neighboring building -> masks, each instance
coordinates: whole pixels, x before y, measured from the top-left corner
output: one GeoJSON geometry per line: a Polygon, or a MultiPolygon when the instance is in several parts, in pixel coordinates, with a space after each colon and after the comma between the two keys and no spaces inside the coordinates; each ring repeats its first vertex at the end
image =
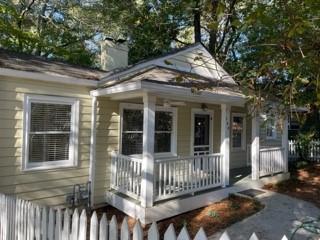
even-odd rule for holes
{"type": "Polygon", "coordinates": [[[287,177],[287,123],[279,124],[277,119],[248,116],[245,106],[246,99],[235,82],[201,44],[195,44],[172,53],[127,67],[127,46],[119,46],[107,41],[103,48],[103,64],[108,71],[100,71],[3,51],[0,52],[0,192],[17,195],[22,198],[56,206],[65,205],[67,196],[72,193],[74,185],[91,181],[92,194],[91,199],[94,206],[107,202],[146,223],[194,209],[225,197],[229,193],[253,187],[264,176],[282,173],[272,178],[263,178],[268,181],[287,177]],[[236,187],[234,171],[241,173],[243,169],[252,170],[252,179],[236,187]],[[285,126],[281,131],[279,125],[285,126]]]}

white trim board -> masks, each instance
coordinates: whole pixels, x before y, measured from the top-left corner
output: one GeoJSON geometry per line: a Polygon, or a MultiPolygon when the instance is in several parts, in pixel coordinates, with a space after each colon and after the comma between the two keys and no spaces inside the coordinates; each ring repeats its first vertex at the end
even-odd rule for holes
{"type": "Polygon", "coordinates": [[[78,78],[70,77],[63,77],[58,75],[56,76],[47,74],[30,72],[26,71],[16,70],[4,68],[0,68],[0,76],[14,77],[17,78],[32,80],[47,82],[51,82],[58,83],[75,85],[91,87],[97,87],[99,81],[95,80],[91,80],[78,78]]]}
{"type": "Polygon", "coordinates": [[[204,90],[198,94],[196,93],[192,93],[190,88],[179,86],[175,86],[149,82],[143,81],[136,81],[138,82],[123,83],[112,87],[94,90],[90,92],[91,96],[108,96],[112,99],[114,98],[118,100],[122,98],[122,99],[126,99],[139,96],[143,97],[143,92],[155,93],[159,97],[168,98],[174,100],[183,100],[193,102],[207,103],[218,104],[225,103],[230,104],[234,106],[239,106],[243,107],[245,105],[246,99],[245,95],[239,94],[233,95],[226,93],[213,92],[204,90]]]}
{"type": "MultiPolygon", "coordinates": [[[[164,111],[171,112],[172,114],[172,118],[173,122],[171,138],[171,152],[161,153],[155,153],[155,157],[159,158],[164,157],[173,156],[177,156],[177,120],[178,116],[177,109],[176,107],[169,107],[157,106],[156,104],[156,111],[164,111]]],[[[143,110],[143,104],[127,103],[123,102],[119,104],[119,111],[120,119],[119,123],[120,125],[119,130],[120,128],[119,135],[119,144],[118,148],[120,153],[122,153],[122,147],[123,117],[123,110],[126,109],[134,109],[143,110]]],[[[142,155],[138,154],[140,155],[136,157],[141,157],[142,155]]]]}
{"type": "Polygon", "coordinates": [[[23,121],[23,133],[22,156],[21,160],[22,162],[22,171],[30,171],[51,169],[69,167],[74,167],[78,166],[78,145],[79,123],[79,113],[80,103],[78,99],[65,97],[55,96],[38,95],[26,94],[24,98],[23,121]],[[29,163],[29,141],[30,125],[31,103],[45,103],[71,105],[71,123],[69,145],[69,158],[65,160],[49,162],[29,163]]]}

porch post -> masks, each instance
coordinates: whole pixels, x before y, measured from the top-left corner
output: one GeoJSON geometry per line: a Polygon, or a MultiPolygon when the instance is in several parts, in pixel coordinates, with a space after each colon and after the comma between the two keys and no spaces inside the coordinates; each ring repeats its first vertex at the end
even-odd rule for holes
{"type": "Polygon", "coordinates": [[[90,187],[91,194],[90,199],[90,206],[92,207],[94,204],[94,198],[95,184],[96,156],[96,130],[97,110],[97,97],[93,97],[92,100],[91,122],[91,128],[90,147],[90,159],[89,176],[89,180],[91,184],[90,187]]]}
{"type": "Polygon", "coordinates": [[[145,93],[143,97],[143,122],[143,146],[142,169],[141,192],[141,206],[145,207],[149,207],[153,206],[154,192],[154,142],[155,120],[155,107],[156,97],[145,93]]]}
{"type": "Polygon", "coordinates": [[[282,140],[282,147],[284,150],[283,154],[284,162],[284,172],[288,172],[288,149],[289,145],[288,138],[288,115],[286,114],[283,120],[282,140]]]}
{"type": "Polygon", "coordinates": [[[252,130],[251,155],[252,177],[253,180],[258,180],[260,176],[259,167],[259,162],[260,142],[260,124],[259,117],[257,113],[255,113],[252,118],[252,130]]]}
{"type": "Polygon", "coordinates": [[[223,156],[222,170],[223,182],[223,186],[225,187],[229,185],[229,181],[230,161],[230,111],[230,105],[225,104],[221,104],[221,139],[220,152],[223,156]]]}

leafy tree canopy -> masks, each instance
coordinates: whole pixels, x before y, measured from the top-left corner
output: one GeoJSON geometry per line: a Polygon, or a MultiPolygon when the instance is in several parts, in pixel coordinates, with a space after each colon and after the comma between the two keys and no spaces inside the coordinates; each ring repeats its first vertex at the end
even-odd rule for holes
{"type": "Polygon", "coordinates": [[[316,0],[132,0],[125,1],[111,0],[0,0],[0,47],[47,57],[62,59],[74,63],[95,66],[99,65],[95,56],[99,51],[99,42],[104,36],[128,39],[130,47],[129,57],[131,63],[169,51],[172,47],[179,47],[197,41],[202,41],[217,59],[241,84],[255,106],[262,107],[262,99],[266,100],[276,98],[282,100],[281,106],[302,105],[319,107],[320,103],[320,88],[319,84],[320,66],[320,2],[316,0]]]}

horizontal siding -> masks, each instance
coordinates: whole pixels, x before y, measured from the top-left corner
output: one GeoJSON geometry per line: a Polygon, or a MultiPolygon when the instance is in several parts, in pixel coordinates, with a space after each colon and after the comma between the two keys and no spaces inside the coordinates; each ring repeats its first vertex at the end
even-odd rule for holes
{"type": "Polygon", "coordinates": [[[24,199],[35,201],[47,205],[61,205],[65,203],[66,195],[72,193],[73,185],[86,183],[88,180],[89,170],[91,114],[91,99],[89,93],[90,89],[85,87],[59,84],[27,80],[0,77],[0,191],[9,194],[15,194],[24,199]],[[23,110],[25,94],[56,95],[54,96],[72,97],[80,100],[79,148],[78,166],[71,168],[59,168],[50,170],[32,171],[21,172],[23,135],[23,110]]]}
{"type": "Polygon", "coordinates": [[[118,147],[119,137],[119,123],[120,119],[119,114],[119,103],[115,101],[110,101],[109,99],[101,97],[97,99],[97,107],[98,105],[96,128],[96,168],[95,173],[94,196],[94,203],[99,204],[105,202],[105,195],[110,187],[110,179],[111,157],[110,155],[112,151],[117,151],[118,147]]]}

